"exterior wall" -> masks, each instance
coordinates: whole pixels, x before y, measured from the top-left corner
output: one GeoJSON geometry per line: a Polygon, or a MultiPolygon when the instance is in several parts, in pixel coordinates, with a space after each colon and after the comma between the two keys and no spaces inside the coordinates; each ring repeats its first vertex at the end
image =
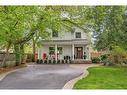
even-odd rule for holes
{"type": "Polygon", "coordinates": [[[52,40],[71,40],[72,39],[72,35],[74,35],[70,32],[62,31],[64,32],[58,32],[58,37],[53,37],[52,40]]]}
{"type": "Polygon", "coordinates": [[[74,34],[73,35],[73,39],[87,39],[87,34],[82,30],[78,28],[76,28],[74,34]],[[77,32],[81,32],[81,38],[75,38],[75,33],[77,32]]]}
{"type": "Polygon", "coordinates": [[[70,56],[72,59],[72,46],[70,45],[68,46],[63,46],[63,56],[62,54],[63,58],[65,56],[70,56]]]}
{"type": "MultiPolygon", "coordinates": [[[[87,33],[84,32],[84,31],[78,28],[75,28],[75,31],[73,32],[72,31],[68,31],[69,30],[63,29],[63,31],[62,32],[58,32],[58,37],[53,37],[53,38],[51,36],[52,40],[72,40],[72,39],[87,39],[87,36],[88,36],[87,33]],[[76,32],[81,32],[81,38],[75,38],[75,34],[76,32]]],[[[51,29],[50,32],[52,33],[51,29]]],[[[52,36],[52,35],[51,35],[52,36]]]]}

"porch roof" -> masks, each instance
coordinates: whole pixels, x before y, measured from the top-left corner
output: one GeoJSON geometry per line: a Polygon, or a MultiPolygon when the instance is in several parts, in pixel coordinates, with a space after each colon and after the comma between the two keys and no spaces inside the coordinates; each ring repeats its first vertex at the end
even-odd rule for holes
{"type": "Polygon", "coordinates": [[[69,45],[75,44],[79,45],[77,44],[81,45],[85,45],[89,44],[89,41],[86,39],[74,39],[72,40],[44,40],[40,41],[42,42],[42,45],[52,45],[56,44],[61,45],[69,45]]]}

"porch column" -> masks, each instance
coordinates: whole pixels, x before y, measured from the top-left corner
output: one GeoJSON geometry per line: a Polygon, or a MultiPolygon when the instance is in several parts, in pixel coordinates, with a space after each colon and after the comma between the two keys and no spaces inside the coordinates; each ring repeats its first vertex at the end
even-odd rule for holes
{"type": "Polygon", "coordinates": [[[41,48],[38,48],[38,59],[39,59],[43,58],[40,56],[42,55],[41,52],[41,48]]]}
{"type": "Polygon", "coordinates": [[[87,60],[91,60],[91,55],[89,46],[86,47],[87,55],[87,60]]]}
{"type": "Polygon", "coordinates": [[[55,59],[57,62],[57,44],[55,44],[55,59]]]}
{"type": "Polygon", "coordinates": [[[91,60],[91,54],[90,47],[87,48],[89,48],[88,51],[89,56],[88,59],[91,60]]]}
{"type": "Polygon", "coordinates": [[[72,60],[74,60],[74,44],[72,44],[72,60]]]}

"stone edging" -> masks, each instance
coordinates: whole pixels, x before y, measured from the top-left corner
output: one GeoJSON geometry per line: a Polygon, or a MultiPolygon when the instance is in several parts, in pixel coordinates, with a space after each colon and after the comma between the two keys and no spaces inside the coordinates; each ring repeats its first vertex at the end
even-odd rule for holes
{"type": "Polygon", "coordinates": [[[89,72],[86,70],[90,67],[95,67],[99,65],[91,65],[89,66],[88,66],[85,68],[84,69],[83,75],[82,73],[80,76],[69,81],[64,85],[63,89],[73,89],[73,87],[75,83],[83,78],[84,78],[89,75],[89,72]]]}

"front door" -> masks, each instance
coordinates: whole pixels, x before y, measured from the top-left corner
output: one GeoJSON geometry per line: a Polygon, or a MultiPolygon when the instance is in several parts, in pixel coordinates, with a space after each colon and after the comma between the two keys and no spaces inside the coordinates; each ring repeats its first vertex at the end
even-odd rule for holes
{"type": "Polygon", "coordinates": [[[75,47],[75,59],[82,59],[83,57],[83,48],[81,47],[75,47]]]}

